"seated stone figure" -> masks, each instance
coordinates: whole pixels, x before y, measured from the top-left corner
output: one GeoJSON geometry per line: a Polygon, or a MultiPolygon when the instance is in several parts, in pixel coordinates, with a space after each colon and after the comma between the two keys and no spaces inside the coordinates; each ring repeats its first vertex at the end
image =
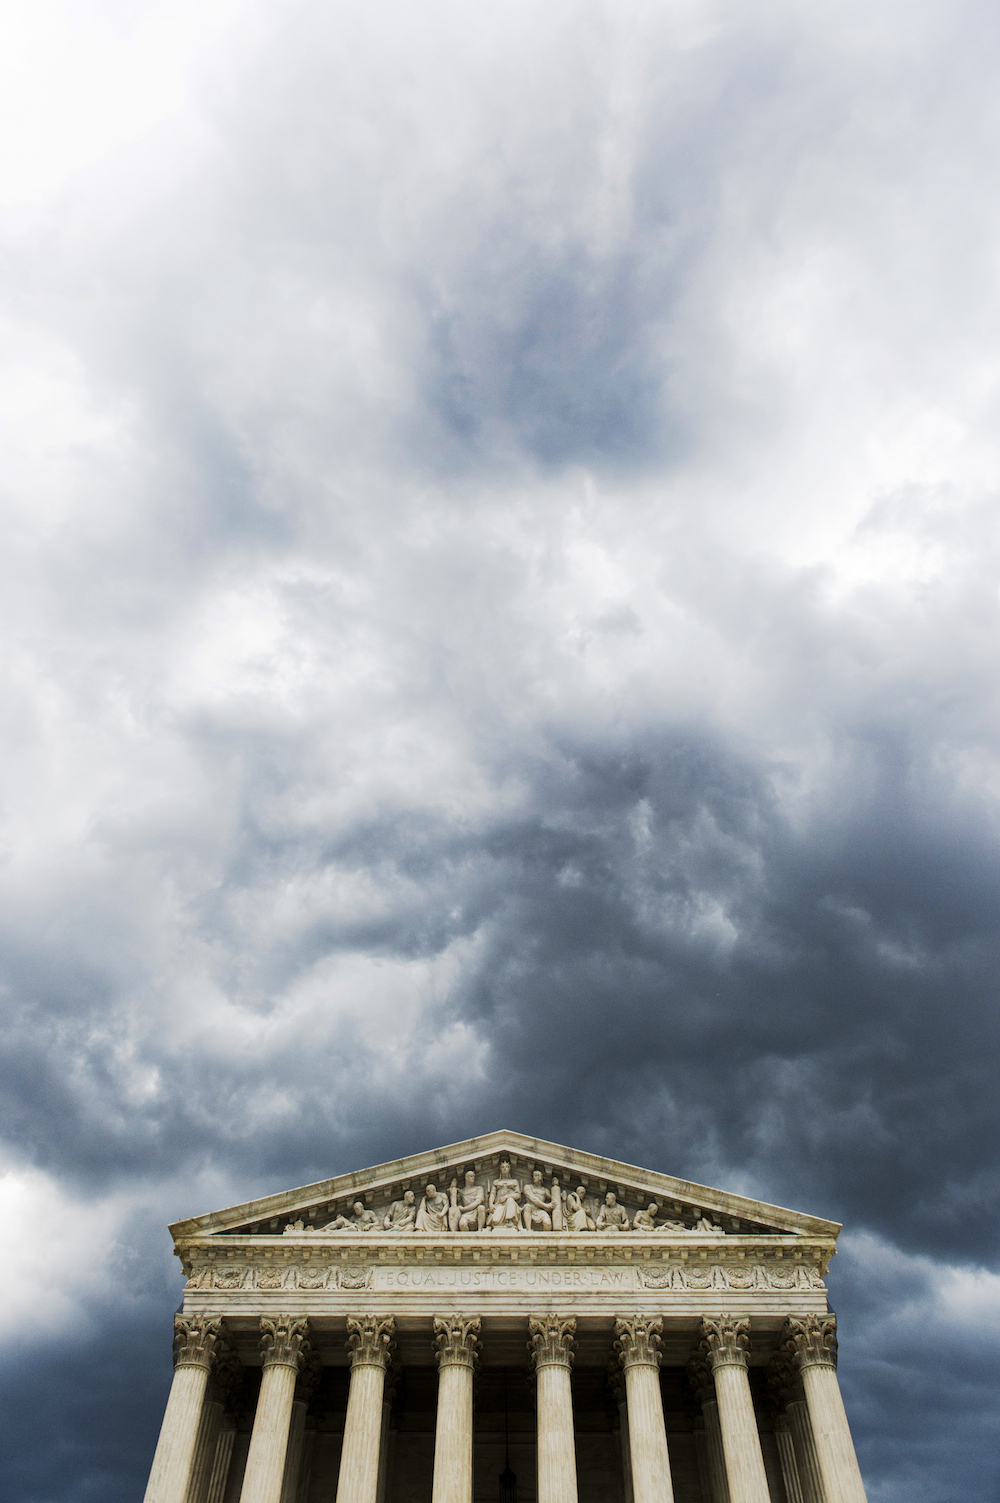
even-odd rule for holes
{"type": "Polygon", "coordinates": [[[537,1228],[552,1231],[555,1203],[553,1197],[548,1194],[542,1182],[543,1178],[542,1171],[535,1169],[533,1173],[531,1182],[524,1185],[523,1193],[522,1225],[527,1232],[537,1228]]]}
{"type": "Polygon", "coordinates": [[[596,1226],[597,1231],[603,1231],[619,1233],[630,1231],[629,1217],[625,1209],[617,1203],[616,1195],[609,1191],[605,1197],[605,1203],[600,1209],[597,1217],[596,1226]]]}
{"type": "Polygon", "coordinates": [[[383,1219],[383,1226],[386,1231],[399,1233],[412,1232],[415,1228],[417,1210],[414,1191],[406,1189],[402,1200],[396,1201],[391,1204],[388,1212],[383,1219]]]}
{"type": "Polygon", "coordinates": [[[651,1201],[646,1209],[641,1208],[635,1213],[632,1226],[632,1231],[649,1233],[658,1230],[656,1218],[660,1206],[655,1202],[651,1201]]]}
{"type": "Polygon", "coordinates": [[[519,1203],[521,1199],[521,1188],[519,1182],[511,1176],[511,1167],[509,1161],[505,1160],[500,1163],[500,1176],[492,1182],[488,1205],[490,1226],[495,1229],[506,1231],[521,1231],[521,1207],[519,1203]]]}
{"type": "Polygon", "coordinates": [[[572,1232],[586,1232],[595,1230],[595,1221],[588,1215],[585,1203],[586,1191],[585,1187],[581,1185],[574,1191],[566,1195],[564,1206],[567,1229],[572,1232]]]}
{"type": "Polygon", "coordinates": [[[449,1229],[453,1232],[483,1231],[486,1220],[486,1194],[484,1188],[476,1184],[475,1171],[467,1170],[464,1176],[464,1187],[459,1189],[456,1179],[451,1182],[450,1191],[451,1204],[448,1214],[449,1229]]]}
{"type": "Polygon", "coordinates": [[[449,1231],[448,1222],[449,1198],[443,1193],[439,1193],[433,1183],[428,1183],[425,1187],[425,1193],[421,1200],[416,1216],[415,1228],[417,1232],[438,1234],[449,1231]]]}
{"type": "Polygon", "coordinates": [[[348,1231],[358,1233],[366,1233],[378,1229],[378,1219],[375,1213],[366,1209],[364,1203],[358,1199],[352,1206],[353,1215],[349,1218],[341,1214],[321,1229],[324,1232],[335,1232],[348,1231]]]}

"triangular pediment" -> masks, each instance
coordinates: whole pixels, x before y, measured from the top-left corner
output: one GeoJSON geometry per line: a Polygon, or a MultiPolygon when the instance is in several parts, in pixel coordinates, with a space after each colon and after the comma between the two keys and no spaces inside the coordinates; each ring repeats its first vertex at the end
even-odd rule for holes
{"type": "Polygon", "coordinates": [[[468,1173],[488,1193],[505,1160],[510,1162],[509,1176],[524,1187],[538,1171],[546,1188],[558,1179],[564,1195],[582,1188],[582,1198],[594,1212],[611,1193],[632,1220],[655,1200],[658,1220],[672,1222],[680,1231],[700,1228],[711,1235],[837,1237],[839,1224],[510,1131],[500,1131],[277,1194],[173,1224],[170,1229],[175,1240],[229,1235],[256,1236],[283,1235],[288,1227],[310,1236],[340,1217],[350,1217],[359,1203],[381,1223],[392,1204],[401,1201],[409,1190],[419,1202],[429,1182],[446,1195],[453,1180],[462,1186],[468,1173]]]}

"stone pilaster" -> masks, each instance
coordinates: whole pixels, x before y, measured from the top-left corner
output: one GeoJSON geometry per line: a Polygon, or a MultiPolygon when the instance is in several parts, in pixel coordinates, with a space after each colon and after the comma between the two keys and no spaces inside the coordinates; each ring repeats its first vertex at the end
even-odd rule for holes
{"type": "Polygon", "coordinates": [[[727,1481],[731,1503],[769,1503],[770,1498],[757,1424],[750,1389],[746,1354],[749,1347],[749,1321],[728,1315],[703,1318],[701,1330],[703,1349],[711,1366],[715,1384],[727,1481]]]}
{"type": "Polygon", "coordinates": [[[537,1503],[577,1503],[577,1481],[571,1379],[571,1370],[575,1355],[576,1318],[547,1315],[529,1317],[529,1351],[536,1375],[537,1432],[537,1503]]]}
{"type": "Polygon", "coordinates": [[[289,1440],[296,1381],[307,1351],[308,1320],[280,1313],[274,1319],[260,1317],[260,1344],[263,1372],[239,1503],[280,1503],[289,1440]]]}
{"type": "Polygon", "coordinates": [[[730,1503],[730,1499],[714,1378],[711,1366],[703,1352],[698,1352],[691,1360],[688,1367],[688,1376],[701,1407],[704,1426],[704,1464],[708,1477],[708,1493],[712,1503],[730,1503]]]}
{"type": "Polygon", "coordinates": [[[377,1503],[383,1401],[386,1373],[394,1352],[395,1318],[366,1315],[347,1319],[351,1369],[351,1377],[336,1503],[377,1503]]]}
{"type": "Polygon", "coordinates": [[[479,1354],[480,1317],[451,1316],[435,1317],[433,1342],[439,1373],[432,1496],[432,1503],[472,1503],[473,1467],[473,1377],[479,1354]]]}
{"type": "Polygon", "coordinates": [[[832,1314],[810,1315],[800,1319],[789,1318],[784,1329],[782,1345],[794,1361],[801,1376],[825,1503],[866,1503],[866,1495],[839,1387],[836,1370],[837,1354],[836,1317],[832,1314]]]}
{"type": "Polygon", "coordinates": [[[672,1503],[673,1495],[659,1377],[662,1318],[636,1315],[617,1319],[615,1325],[615,1348],[625,1375],[634,1503],[672,1503]]]}
{"type": "Polygon", "coordinates": [[[185,1503],[190,1485],[208,1378],[223,1340],[221,1319],[189,1318],[177,1315],[174,1320],[174,1376],[144,1498],[144,1503],[185,1503]]]}

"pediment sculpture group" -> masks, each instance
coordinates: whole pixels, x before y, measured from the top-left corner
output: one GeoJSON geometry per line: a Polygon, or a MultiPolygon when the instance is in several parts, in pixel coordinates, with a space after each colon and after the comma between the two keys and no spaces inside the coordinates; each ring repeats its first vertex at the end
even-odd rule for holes
{"type": "Polygon", "coordinates": [[[654,1200],[631,1216],[612,1190],[605,1193],[603,1203],[588,1195],[584,1185],[565,1191],[556,1175],[546,1187],[541,1169],[522,1182],[512,1175],[510,1162],[503,1160],[487,1192],[470,1169],[464,1175],[464,1185],[453,1179],[447,1193],[428,1182],[420,1199],[410,1188],[383,1213],[370,1210],[361,1199],[354,1202],[350,1215],[341,1214],[322,1227],[307,1228],[301,1220],[285,1226],[285,1235],[332,1234],[393,1234],[512,1233],[553,1232],[619,1234],[721,1234],[724,1230],[704,1215],[691,1226],[676,1220],[658,1219],[659,1206],[654,1200]]]}

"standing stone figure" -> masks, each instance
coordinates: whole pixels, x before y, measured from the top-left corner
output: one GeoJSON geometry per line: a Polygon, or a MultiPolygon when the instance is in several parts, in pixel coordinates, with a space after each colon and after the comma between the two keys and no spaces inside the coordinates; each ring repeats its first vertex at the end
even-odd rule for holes
{"type": "Polygon", "coordinates": [[[453,1180],[450,1189],[451,1205],[448,1214],[449,1227],[452,1232],[483,1231],[486,1219],[486,1196],[484,1188],[476,1184],[474,1171],[468,1169],[464,1176],[464,1187],[458,1190],[457,1181],[453,1180]]]}
{"type": "Polygon", "coordinates": [[[508,1230],[520,1230],[521,1201],[521,1188],[517,1179],[511,1177],[509,1161],[505,1160],[500,1163],[500,1176],[494,1180],[490,1192],[488,1207],[491,1227],[508,1230]]]}

